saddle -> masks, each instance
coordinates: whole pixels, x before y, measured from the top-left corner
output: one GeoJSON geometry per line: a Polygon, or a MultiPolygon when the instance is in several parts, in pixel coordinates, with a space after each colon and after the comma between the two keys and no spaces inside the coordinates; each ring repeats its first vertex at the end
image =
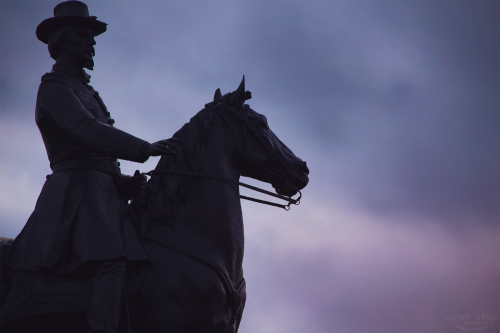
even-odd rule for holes
{"type": "MultiPolygon", "coordinates": [[[[5,266],[3,262],[8,251],[13,242],[11,238],[0,237],[0,253],[2,262],[1,269],[1,296],[2,306],[0,311],[2,324],[7,322],[25,317],[49,313],[72,312],[87,312],[89,307],[91,288],[90,278],[87,274],[75,273],[62,276],[54,273],[50,270],[44,270],[37,272],[33,272],[20,270],[14,271],[5,266]]],[[[146,272],[146,264],[129,264],[126,278],[125,299],[130,298],[137,290],[142,283],[146,272]]]]}

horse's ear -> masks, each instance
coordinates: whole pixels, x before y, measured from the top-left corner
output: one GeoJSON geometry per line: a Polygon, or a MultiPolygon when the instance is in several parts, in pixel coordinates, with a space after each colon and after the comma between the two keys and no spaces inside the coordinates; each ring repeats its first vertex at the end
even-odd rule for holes
{"type": "Polygon", "coordinates": [[[221,98],[222,96],[220,88],[219,88],[215,91],[214,98],[214,102],[215,102],[221,98]]]}
{"type": "Polygon", "coordinates": [[[235,98],[243,103],[244,103],[245,99],[245,77],[243,74],[243,78],[238,88],[233,94],[235,98]]]}

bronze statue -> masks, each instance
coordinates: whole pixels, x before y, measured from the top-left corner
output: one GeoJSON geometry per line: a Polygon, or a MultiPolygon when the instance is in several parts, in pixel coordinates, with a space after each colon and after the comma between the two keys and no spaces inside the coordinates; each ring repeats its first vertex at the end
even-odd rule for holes
{"type": "Polygon", "coordinates": [[[223,95],[217,90],[213,99],[170,139],[151,144],[116,129],[100,97],[88,84],[88,77],[81,68],[92,68],[94,37],[105,31],[105,24],[88,15],[87,6],[77,1],[66,1],[55,7],[55,17],[42,22],[36,32],[39,39],[49,44],[50,54],[57,59],[53,71],[43,76],[37,100],[36,120],[43,137],[53,172],[45,184],[34,211],[20,235],[15,240],[0,238],[2,266],[2,331],[68,331],[205,332],[237,332],[245,304],[246,294],[242,268],[244,237],[238,182],[239,176],[247,176],[272,184],[281,198],[291,197],[307,185],[309,171],[305,162],[295,156],[270,130],[265,117],[252,110],[245,102],[252,95],[245,88],[244,79],[234,92],[223,95]],[[150,180],[144,184],[144,176],[137,173],[133,177],[121,175],[117,158],[143,162],[150,156],[162,156],[150,180]]]}

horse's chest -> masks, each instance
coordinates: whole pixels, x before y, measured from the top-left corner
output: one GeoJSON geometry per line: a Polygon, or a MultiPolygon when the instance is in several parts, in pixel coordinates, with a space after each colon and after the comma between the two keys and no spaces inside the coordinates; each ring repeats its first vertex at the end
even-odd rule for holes
{"type": "Polygon", "coordinates": [[[216,266],[223,271],[235,283],[241,279],[244,248],[244,241],[243,222],[240,214],[235,217],[222,219],[208,218],[209,215],[195,218],[178,219],[172,230],[166,226],[157,225],[151,229],[150,235],[159,235],[163,242],[169,244],[178,249],[182,249],[191,254],[198,259],[216,266]]]}

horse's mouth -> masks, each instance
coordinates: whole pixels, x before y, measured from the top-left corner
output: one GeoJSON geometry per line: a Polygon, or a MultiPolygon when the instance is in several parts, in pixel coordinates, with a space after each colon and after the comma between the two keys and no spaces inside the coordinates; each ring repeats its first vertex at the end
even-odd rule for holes
{"type": "Polygon", "coordinates": [[[308,176],[309,170],[305,162],[304,163],[301,172],[285,179],[282,183],[278,184],[272,184],[278,194],[290,197],[296,195],[298,191],[302,189],[308,184],[309,180],[308,176]]]}

